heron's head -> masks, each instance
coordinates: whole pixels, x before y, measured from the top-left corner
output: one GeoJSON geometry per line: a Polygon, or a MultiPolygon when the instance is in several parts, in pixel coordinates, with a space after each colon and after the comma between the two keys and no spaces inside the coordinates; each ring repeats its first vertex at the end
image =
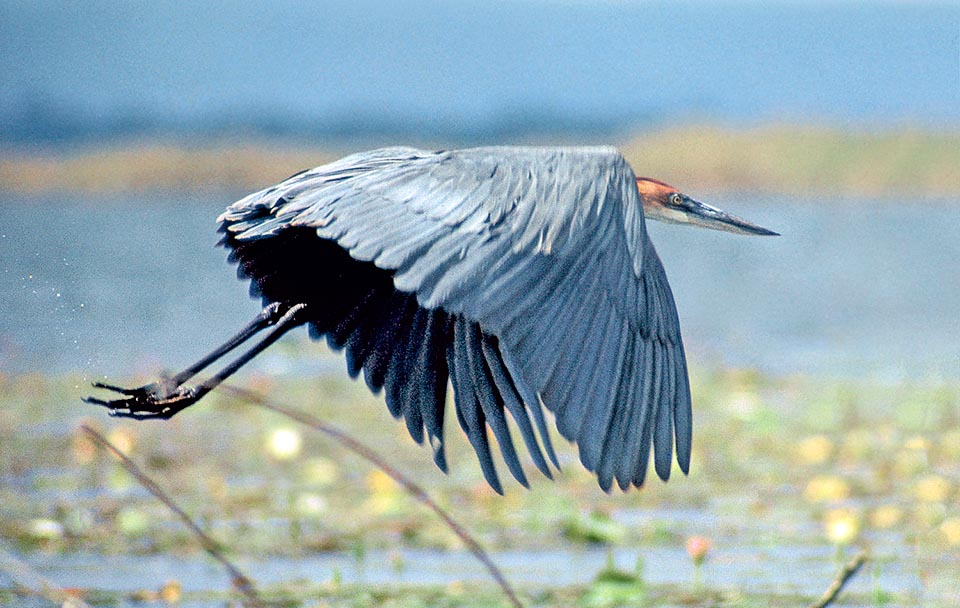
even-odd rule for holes
{"type": "Polygon", "coordinates": [[[721,210],[699,202],[683,194],[673,187],[656,179],[637,177],[637,186],[642,202],[645,217],[664,222],[696,225],[702,227],[744,234],[763,235],[779,235],[774,232],[727,213],[721,210]]]}

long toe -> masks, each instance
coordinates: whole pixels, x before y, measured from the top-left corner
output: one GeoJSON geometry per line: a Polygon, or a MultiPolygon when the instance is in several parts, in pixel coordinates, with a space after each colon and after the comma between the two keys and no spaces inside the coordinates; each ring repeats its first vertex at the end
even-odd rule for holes
{"type": "Polygon", "coordinates": [[[131,389],[98,381],[92,383],[94,388],[104,389],[126,395],[134,395],[141,392],[144,392],[146,387],[140,387],[131,389]]]}
{"type": "Polygon", "coordinates": [[[107,401],[91,396],[85,396],[87,397],[82,397],[82,401],[86,403],[97,405],[110,408],[116,407],[115,406],[116,401],[107,401]]]}

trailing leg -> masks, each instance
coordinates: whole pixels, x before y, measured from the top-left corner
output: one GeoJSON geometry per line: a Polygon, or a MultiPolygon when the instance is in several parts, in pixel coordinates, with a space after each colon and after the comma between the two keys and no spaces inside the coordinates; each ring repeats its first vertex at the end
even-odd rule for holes
{"type": "Polygon", "coordinates": [[[288,331],[304,322],[303,312],[306,308],[305,304],[290,306],[273,303],[266,307],[251,323],[232,338],[199,361],[177,374],[137,388],[130,389],[98,382],[92,386],[123,394],[123,398],[105,400],[94,397],[84,397],[85,402],[108,407],[111,415],[139,419],[149,419],[154,418],[167,419],[198,401],[257,355],[275,342],[288,331]],[[197,373],[239,346],[260,331],[270,326],[274,327],[263,339],[209,379],[195,386],[187,386],[182,384],[197,373]]]}

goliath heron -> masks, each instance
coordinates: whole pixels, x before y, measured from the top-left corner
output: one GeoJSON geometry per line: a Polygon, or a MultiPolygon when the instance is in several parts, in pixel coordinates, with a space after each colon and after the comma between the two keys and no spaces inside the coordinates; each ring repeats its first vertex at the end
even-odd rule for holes
{"type": "Polygon", "coordinates": [[[694,200],[661,181],[637,177],[617,149],[495,147],[433,152],[397,147],[359,153],[299,174],[232,204],[219,218],[222,243],[266,308],[236,336],[180,374],[131,390],[98,382],[94,386],[122,394],[116,399],[85,398],[121,417],[168,418],[190,406],[291,329],[306,324],[313,338],[325,337],[331,348],[345,350],[348,372],[354,378],[361,372],[373,392],[383,390],[390,413],[402,418],[415,441],[429,440],[436,464],[444,471],[443,427],[448,380],[453,389],[457,419],[475,451],[488,484],[502,493],[486,431],[492,431],[509,471],[522,485],[528,485],[506,423],[508,411],[537,468],[552,476],[544,454],[558,467],[541,407],[553,412],[560,435],[579,445],[580,459],[606,492],[615,480],[622,489],[643,485],[652,449],[655,471],[665,481],[669,476],[675,444],[679,469],[688,472],[692,433],[689,384],[677,313],[663,267],[646,232],[644,217],[747,234],[777,234],[694,200]],[[201,370],[267,328],[267,336],[210,378],[196,385],[184,384],[201,370]]]}

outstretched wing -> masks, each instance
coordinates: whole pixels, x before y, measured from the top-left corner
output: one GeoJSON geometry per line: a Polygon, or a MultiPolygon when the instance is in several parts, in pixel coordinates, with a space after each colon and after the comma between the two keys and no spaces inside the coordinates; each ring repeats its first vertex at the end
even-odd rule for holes
{"type": "MultiPolygon", "coordinates": [[[[578,444],[583,465],[596,473],[604,490],[616,479],[621,488],[643,484],[651,447],[658,476],[668,479],[675,441],[680,469],[688,471],[691,439],[691,414],[687,373],[676,310],[663,268],[647,236],[633,170],[613,148],[492,148],[431,152],[407,148],[392,148],[357,154],[295,176],[274,187],[249,196],[229,207],[220,219],[236,241],[270,238],[291,227],[311,227],[319,237],[336,242],[353,258],[392,272],[395,289],[415,296],[419,306],[479,324],[480,336],[454,326],[451,362],[463,368],[483,362],[490,335],[496,338],[503,366],[486,365],[468,382],[450,370],[459,416],[479,406],[485,412],[503,411],[502,383],[509,382],[528,407],[544,405],[555,414],[559,433],[578,444]]],[[[501,435],[488,413],[487,420],[502,442],[501,435]]]]}

